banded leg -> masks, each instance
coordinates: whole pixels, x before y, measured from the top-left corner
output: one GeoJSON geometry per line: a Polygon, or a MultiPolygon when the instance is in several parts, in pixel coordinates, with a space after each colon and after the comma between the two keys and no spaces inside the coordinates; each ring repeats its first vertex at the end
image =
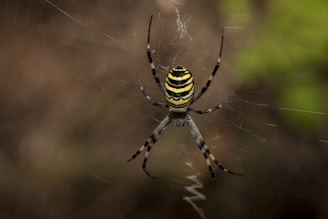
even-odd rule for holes
{"type": "Polygon", "coordinates": [[[146,174],[152,178],[157,178],[153,176],[146,170],[146,166],[152,145],[153,145],[156,143],[160,136],[166,129],[171,122],[171,118],[168,116],[167,115],[155,129],[150,136],[146,141],[138,150],[135,154],[133,154],[131,158],[127,161],[129,162],[134,159],[146,148],[145,156],[143,161],[142,168],[145,172],[146,174]]]}
{"type": "Polygon", "coordinates": [[[164,95],[164,89],[157,74],[154,63],[153,62],[153,61],[150,48],[150,34],[151,26],[153,15],[151,15],[149,25],[148,31],[147,46],[147,54],[150,65],[152,72],[154,78],[156,82],[160,88],[164,95]]]}
{"type": "Polygon", "coordinates": [[[192,103],[197,101],[207,90],[210,85],[213,78],[218,70],[220,66],[221,61],[221,57],[223,48],[224,36],[224,28],[222,28],[221,31],[221,43],[220,47],[219,56],[217,61],[211,74],[208,79],[207,83],[205,85],[197,95],[193,97],[192,103]]]}
{"type": "Polygon", "coordinates": [[[229,170],[224,167],[214,156],[210,151],[203,138],[199,131],[198,127],[196,125],[190,115],[188,115],[186,119],[186,122],[191,133],[195,140],[197,145],[201,151],[204,157],[209,170],[214,181],[216,181],[216,177],[210,162],[210,159],[217,165],[219,169],[225,172],[232,174],[239,175],[244,175],[242,174],[236,173],[229,170]]]}
{"type": "Polygon", "coordinates": [[[191,108],[188,108],[188,111],[194,112],[198,114],[205,114],[210,113],[214,111],[218,110],[223,107],[223,104],[218,104],[220,105],[217,105],[208,109],[204,110],[200,110],[191,108]]]}
{"type": "Polygon", "coordinates": [[[149,103],[155,106],[168,107],[168,104],[166,103],[159,102],[152,100],[152,99],[148,94],[144,88],[140,78],[138,74],[137,75],[138,80],[140,87],[140,89],[143,95],[145,96],[149,103]]]}

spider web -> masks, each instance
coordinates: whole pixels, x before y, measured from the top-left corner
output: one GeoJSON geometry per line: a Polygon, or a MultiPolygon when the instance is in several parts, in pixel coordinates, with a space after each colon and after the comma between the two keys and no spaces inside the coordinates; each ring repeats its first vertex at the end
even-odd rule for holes
{"type": "MultiPolygon", "coordinates": [[[[206,32],[202,27],[209,21],[196,13],[187,13],[184,1],[170,1],[173,5],[172,14],[156,13],[157,9],[149,10],[149,3],[141,2],[138,10],[134,4],[122,3],[115,6],[117,10],[131,12],[128,17],[116,16],[115,10],[105,13],[112,8],[110,4],[99,1],[93,5],[83,1],[57,1],[19,0],[13,3],[7,0],[1,3],[2,31],[5,40],[1,40],[1,47],[9,53],[2,54],[1,76],[5,82],[1,88],[1,101],[4,107],[1,116],[4,145],[0,152],[0,172],[11,174],[1,177],[0,191],[8,191],[0,198],[13,208],[17,206],[24,212],[29,212],[37,218],[44,218],[50,215],[57,218],[78,218],[79,214],[108,215],[114,218],[151,218],[155,215],[171,216],[172,200],[180,200],[181,211],[175,214],[179,219],[183,216],[207,218],[261,218],[275,215],[264,205],[246,205],[237,195],[244,191],[239,184],[254,180],[246,175],[252,175],[252,170],[246,169],[245,180],[216,171],[220,178],[218,185],[212,185],[201,155],[189,134],[182,131],[175,135],[175,128],[171,126],[154,147],[148,168],[160,175],[160,183],[168,181],[167,187],[158,185],[158,181],[150,181],[141,174],[140,158],[127,166],[123,161],[141,144],[167,112],[147,105],[139,91],[138,84],[134,76],[136,71],[140,74],[145,85],[154,98],[163,100],[153,80],[145,54],[147,24],[151,12],[155,15],[151,35],[151,43],[155,62],[162,82],[168,69],[182,62],[191,69],[196,80],[196,92],[204,85],[216,60],[220,38],[220,25],[210,41],[199,33],[206,32]],[[182,172],[173,157],[179,141],[191,147],[178,147],[179,158],[183,157],[182,172]],[[21,193],[35,199],[35,205],[26,198],[21,193]],[[99,13],[90,13],[92,7],[97,8],[99,13]],[[182,206],[181,199],[187,203],[187,207],[182,206]],[[165,178],[165,171],[171,171],[166,174],[173,178],[165,178]],[[221,208],[212,209],[214,203],[221,208]],[[241,204],[248,206],[241,210],[241,204]],[[14,200],[22,200],[21,204],[14,200]]],[[[265,93],[276,93],[265,87],[256,94],[252,91],[235,91],[239,87],[228,79],[234,74],[228,60],[233,58],[237,50],[229,51],[234,40],[248,29],[233,25],[226,27],[222,65],[209,90],[195,106],[205,108],[222,101],[229,102],[223,110],[203,117],[193,116],[211,150],[230,169],[243,169],[244,164],[263,174],[260,178],[265,178],[263,168],[254,169],[260,165],[247,160],[263,155],[263,164],[272,175],[277,170],[272,167],[270,155],[278,162],[289,164],[289,154],[295,154],[311,162],[311,151],[306,145],[307,135],[287,128],[286,124],[260,113],[261,111],[302,113],[326,119],[326,112],[272,104],[265,99],[265,93]],[[278,155],[278,141],[273,140],[275,136],[284,136],[289,145],[299,143],[301,153],[286,147],[286,157],[278,155]],[[257,114],[250,114],[245,108],[257,109],[257,114]],[[241,145],[237,138],[252,139],[241,145]],[[286,138],[295,135],[298,142],[286,138]],[[264,101],[252,100],[259,95],[264,101]]],[[[310,197],[300,183],[297,187],[288,186],[294,179],[305,180],[291,171],[300,168],[293,161],[287,169],[277,167],[282,174],[288,172],[293,178],[281,177],[287,187],[282,189],[293,198],[302,193],[310,197]]],[[[318,173],[313,162],[302,164],[306,174],[315,177],[318,173]]],[[[326,147],[328,143],[327,136],[317,135],[312,142],[320,142],[326,147]]],[[[268,198],[255,194],[250,203],[257,203],[268,198]]],[[[300,205],[308,202],[306,197],[292,202],[303,201],[300,205]]],[[[327,149],[322,148],[322,160],[327,149]]],[[[236,16],[249,16],[249,14],[236,14],[236,16]]],[[[248,183],[244,189],[253,188],[248,183]]],[[[259,184],[259,194],[264,184],[259,184]]],[[[263,189],[265,195],[271,194],[263,189]]],[[[274,200],[272,195],[267,200],[274,200]]]]}

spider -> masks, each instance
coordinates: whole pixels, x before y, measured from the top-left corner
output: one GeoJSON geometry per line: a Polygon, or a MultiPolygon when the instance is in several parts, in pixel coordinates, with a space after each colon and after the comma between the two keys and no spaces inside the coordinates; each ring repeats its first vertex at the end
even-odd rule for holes
{"type": "Polygon", "coordinates": [[[146,169],[147,162],[152,146],[156,143],[160,136],[166,129],[171,122],[173,122],[178,126],[184,126],[186,124],[195,140],[198,147],[203,155],[213,180],[216,181],[216,177],[210,161],[211,160],[217,165],[219,169],[230,174],[243,175],[238,173],[233,172],[225,168],[213,155],[206,144],[198,128],[189,113],[190,111],[199,114],[206,114],[218,110],[223,107],[223,102],[213,107],[206,110],[199,110],[191,108],[190,105],[196,102],[207,90],[210,85],[213,78],[220,67],[220,63],[223,45],[224,35],[223,27],[221,33],[221,42],[218,60],[217,61],[211,74],[209,77],[207,82],[197,95],[194,95],[194,82],[192,74],[187,68],[180,66],[176,66],[169,71],[166,77],[164,87],[162,84],[157,74],[150,49],[150,33],[153,15],[151,15],[148,28],[147,49],[147,54],[153,76],[157,84],[164,95],[166,100],[165,103],[155,101],[148,95],[141,82],[140,77],[139,79],[140,89],[142,93],[151,105],[169,108],[169,115],[166,116],[154,130],[150,136],[140,148],[132,156],[128,161],[129,162],[134,159],[145,149],[146,149],[145,155],[142,166],[145,173],[152,178],[156,178],[149,173],[146,169]]]}

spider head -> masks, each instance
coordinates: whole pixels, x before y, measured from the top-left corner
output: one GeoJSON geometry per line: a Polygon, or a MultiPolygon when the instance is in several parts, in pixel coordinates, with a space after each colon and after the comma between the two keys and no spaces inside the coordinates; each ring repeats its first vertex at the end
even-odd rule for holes
{"type": "Polygon", "coordinates": [[[170,111],[175,112],[182,113],[187,111],[192,101],[194,93],[194,82],[193,77],[190,71],[184,67],[180,66],[176,66],[169,71],[166,78],[165,85],[165,97],[168,104],[170,108],[170,111]]]}
{"type": "Polygon", "coordinates": [[[187,118],[188,112],[172,112],[171,110],[170,115],[171,120],[173,120],[176,126],[184,126],[186,122],[187,118]]]}

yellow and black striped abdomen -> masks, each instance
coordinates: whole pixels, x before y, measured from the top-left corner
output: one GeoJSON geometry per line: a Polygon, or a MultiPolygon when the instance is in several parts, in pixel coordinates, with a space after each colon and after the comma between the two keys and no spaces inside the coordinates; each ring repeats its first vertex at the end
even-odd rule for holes
{"type": "Polygon", "coordinates": [[[165,86],[165,96],[166,100],[168,103],[171,111],[176,112],[186,112],[190,104],[191,104],[194,93],[194,84],[193,77],[189,70],[183,67],[179,66],[177,66],[168,72],[166,79],[165,86]]]}

